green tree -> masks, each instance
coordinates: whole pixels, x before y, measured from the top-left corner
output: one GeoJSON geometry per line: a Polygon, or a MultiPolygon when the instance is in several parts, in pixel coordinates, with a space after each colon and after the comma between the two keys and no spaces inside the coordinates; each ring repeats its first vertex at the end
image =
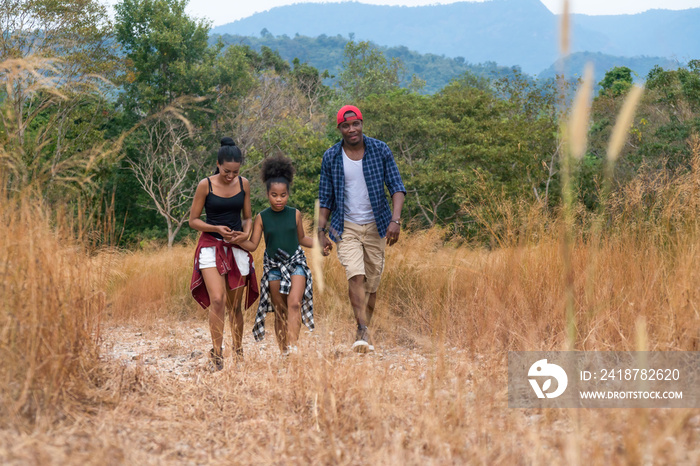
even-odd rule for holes
{"type": "Polygon", "coordinates": [[[222,98],[227,99],[222,103],[225,105],[235,104],[235,101],[246,95],[256,82],[254,74],[254,66],[250,55],[255,54],[248,46],[229,46],[218,56],[216,61],[217,89],[217,98],[222,98]]]}
{"type": "Polygon", "coordinates": [[[658,168],[689,168],[691,164],[691,155],[687,142],[691,134],[700,134],[700,60],[691,60],[687,67],[681,67],[675,70],[665,70],[659,66],[652,69],[647,77],[646,86],[647,91],[639,111],[639,120],[644,122],[635,128],[639,148],[636,152],[635,162],[640,163],[644,162],[658,168]]]}
{"type": "Polygon", "coordinates": [[[209,24],[203,20],[192,19],[184,12],[188,0],[125,0],[116,5],[116,37],[126,53],[128,69],[123,81],[130,107],[144,115],[155,112],[182,96],[204,96],[212,94],[217,80],[214,63],[222,44],[208,45],[209,24]]]}
{"type": "Polygon", "coordinates": [[[127,216],[126,229],[130,239],[149,229],[156,235],[167,234],[170,245],[181,226],[183,199],[192,187],[213,165],[213,160],[200,154],[213,154],[220,138],[217,134],[216,120],[211,115],[216,113],[219,100],[216,95],[223,91],[236,93],[246,82],[235,83],[240,74],[233,70],[226,70],[223,64],[236,58],[229,55],[219,56],[222,44],[208,45],[209,23],[191,18],[185,12],[187,0],[125,0],[116,6],[116,36],[126,54],[126,71],[121,82],[125,91],[120,97],[126,112],[126,125],[138,122],[145,124],[129,140],[125,151],[128,160],[121,167],[130,171],[128,176],[118,175],[114,181],[119,183],[116,189],[130,191],[132,195],[118,198],[116,211],[119,216],[127,216]],[[189,130],[184,136],[180,127],[168,130],[162,119],[163,110],[175,110],[188,122],[189,130]],[[161,192],[156,189],[161,182],[170,186],[161,192]],[[165,219],[167,233],[158,226],[165,219]],[[154,161],[164,165],[153,169],[154,161]],[[156,216],[147,211],[151,208],[157,212],[156,216]]]}
{"type": "Polygon", "coordinates": [[[624,67],[615,67],[607,72],[606,72],[603,80],[599,84],[601,88],[600,92],[606,94],[614,96],[618,96],[627,92],[633,83],[632,69],[622,66],[624,67]]]}
{"type": "Polygon", "coordinates": [[[294,68],[291,72],[291,77],[297,88],[306,99],[309,118],[314,119],[314,112],[319,110],[322,104],[331,97],[331,89],[322,82],[331,75],[327,72],[319,73],[319,70],[305,63],[301,63],[299,59],[295,58],[292,63],[294,68]]]}
{"type": "Polygon", "coordinates": [[[455,145],[453,139],[454,123],[451,119],[441,117],[437,97],[423,96],[403,90],[398,90],[388,93],[369,96],[362,105],[363,115],[365,119],[365,134],[385,141],[392,150],[407,188],[406,217],[417,219],[420,225],[430,226],[438,224],[444,225],[454,220],[459,208],[455,200],[455,190],[461,185],[463,170],[457,161],[449,159],[455,145]]]}
{"type": "MultiPolygon", "coordinates": [[[[506,117],[511,123],[510,137],[514,138],[518,150],[514,154],[513,163],[524,177],[519,179],[537,199],[547,208],[552,207],[558,200],[559,189],[552,189],[557,180],[559,154],[558,131],[559,111],[557,107],[557,96],[560,91],[555,79],[533,80],[516,69],[512,69],[511,73],[494,81],[493,85],[499,96],[506,101],[506,117]]],[[[574,84],[565,82],[566,89],[574,84]]]]}
{"type": "Polygon", "coordinates": [[[35,182],[40,183],[47,198],[52,202],[74,199],[96,186],[89,182],[101,172],[114,154],[105,147],[102,129],[111,108],[104,94],[112,88],[107,80],[114,77],[118,68],[118,63],[110,35],[112,31],[106,8],[95,0],[36,0],[32,1],[0,0],[0,17],[0,75],[5,85],[0,93],[0,144],[9,149],[1,161],[9,174],[6,180],[13,189],[35,182]]]}
{"type": "MultiPolygon", "coordinates": [[[[697,60],[691,60],[687,66],[672,70],[666,70],[659,66],[654,67],[647,76],[644,93],[630,129],[630,133],[615,168],[614,189],[618,189],[639,175],[640,171],[658,171],[663,177],[672,171],[690,169],[692,162],[692,155],[688,143],[693,134],[700,133],[700,71],[697,60]]],[[[594,100],[592,107],[592,124],[590,132],[590,152],[584,161],[582,177],[590,179],[583,182],[589,187],[582,190],[589,206],[597,204],[595,181],[601,177],[600,169],[617,116],[627,95],[627,91],[613,92],[616,83],[630,83],[631,77],[627,71],[614,69],[606,73],[606,91],[602,90],[594,100]]]]}
{"type": "Polygon", "coordinates": [[[116,69],[114,48],[109,39],[112,31],[106,7],[96,0],[0,0],[0,30],[4,31],[0,36],[0,61],[31,56],[45,59],[58,58],[70,66],[70,78],[77,79],[86,74],[96,74],[111,79],[116,69]]]}
{"type": "Polygon", "coordinates": [[[394,153],[407,189],[406,214],[422,226],[442,225],[455,227],[460,233],[475,237],[482,234],[476,226],[475,216],[485,214],[476,210],[492,204],[494,198],[517,199],[545,198],[548,180],[555,175],[546,166],[556,154],[556,113],[554,109],[554,87],[549,83],[535,85],[515,75],[509,82],[496,83],[468,73],[431,97],[403,90],[370,96],[362,103],[365,120],[365,133],[386,142],[394,153]]]}
{"type": "Polygon", "coordinates": [[[387,60],[383,53],[368,42],[364,41],[357,43],[350,41],[345,45],[344,54],[343,71],[339,74],[338,85],[344,97],[353,101],[361,101],[371,94],[382,94],[399,87],[403,66],[398,59],[387,60]]]}

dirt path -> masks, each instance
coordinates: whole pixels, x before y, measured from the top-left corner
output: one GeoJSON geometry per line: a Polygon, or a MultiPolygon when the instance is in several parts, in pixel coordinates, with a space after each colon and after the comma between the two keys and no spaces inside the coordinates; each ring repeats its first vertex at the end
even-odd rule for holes
{"type": "MultiPolygon", "coordinates": [[[[191,380],[209,373],[208,354],[211,347],[210,333],[205,321],[168,322],[159,321],[145,327],[141,325],[120,325],[108,326],[103,332],[103,359],[111,359],[127,367],[138,367],[149,373],[185,380],[191,380]]],[[[335,358],[344,357],[370,358],[375,361],[391,361],[399,367],[407,364],[412,367],[426,369],[429,358],[415,351],[400,347],[377,344],[376,352],[366,355],[357,355],[351,351],[351,331],[346,331],[339,335],[332,331],[317,330],[311,333],[303,326],[299,346],[301,352],[310,355],[335,358]]],[[[283,360],[269,325],[263,342],[255,342],[250,332],[245,332],[243,344],[246,362],[259,367],[283,360]]],[[[230,333],[227,326],[224,344],[225,370],[231,369],[230,333]]],[[[458,354],[464,353],[455,348],[450,350],[458,354]]]]}
{"type": "Polygon", "coordinates": [[[563,463],[622,464],[635,457],[649,464],[697,464],[700,459],[700,414],[695,410],[523,410],[507,408],[507,362],[502,355],[478,355],[454,348],[431,349],[430,342],[398,344],[402,340],[377,337],[375,354],[360,356],[350,351],[351,328],[340,331],[322,326],[313,333],[302,331],[299,356],[281,358],[269,328],[265,342],[255,343],[249,331],[244,337],[245,361],[233,365],[226,348],[225,370],[211,374],[206,359],[211,345],[206,321],[156,322],[147,325],[107,325],[103,330],[103,373],[100,385],[60,421],[40,426],[32,433],[0,431],[0,463],[13,465],[78,464],[82,465],[213,464],[559,464],[563,463]]]}

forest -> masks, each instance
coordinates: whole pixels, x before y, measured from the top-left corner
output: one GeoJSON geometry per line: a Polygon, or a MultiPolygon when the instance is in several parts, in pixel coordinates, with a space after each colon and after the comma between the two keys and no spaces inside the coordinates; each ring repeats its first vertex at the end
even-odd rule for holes
{"type": "MultiPolygon", "coordinates": [[[[523,73],[521,65],[503,66],[491,60],[480,63],[471,62],[462,56],[450,57],[433,53],[419,53],[404,46],[380,46],[371,40],[368,46],[379,51],[390,61],[395,59],[401,62],[403,72],[400,87],[408,87],[413,79],[417,79],[426,83],[417,91],[422,94],[435,94],[460,75],[467,73],[496,80],[517,73],[523,73]]],[[[297,34],[293,37],[284,34],[275,36],[264,27],[259,35],[247,36],[223,33],[218,35],[214,30],[210,36],[210,43],[215,43],[220,40],[226,45],[247,45],[260,52],[264,46],[278,52],[281,57],[291,62],[296,58],[318,69],[322,72],[327,71],[329,76],[323,82],[333,87],[338,83],[335,77],[343,70],[344,51],[347,43],[355,40],[355,33],[349,33],[347,38],[337,34],[333,36],[322,34],[316,37],[310,37],[297,34]]],[[[598,52],[572,52],[566,57],[533,75],[541,80],[556,79],[557,74],[572,77],[582,77],[586,63],[594,63],[594,78],[598,82],[604,78],[605,72],[616,67],[626,67],[632,70],[635,82],[643,82],[651,69],[658,65],[667,69],[677,69],[678,60],[659,57],[641,56],[614,56],[598,52]]]]}
{"type": "MultiPolygon", "coordinates": [[[[265,47],[273,50],[290,63],[296,59],[318,69],[324,76],[324,83],[332,87],[336,87],[337,81],[336,76],[342,72],[346,45],[355,39],[353,32],[346,37],[340,35],[330,36],[323,34],[316,37],[310,37],[298,35],[291,37],[285,35],[273,36],[267,29],[263,29],[259,36],[245,36],[226,34],[210,34],[210,43],[223,42],[225,46],[232,45],[247,45],[259,52],[265,47]]],[[[489,62],[477,64],[468,62],[465,58],[460,56],[453,58],[431,53],[422,54],[409,49],[405,46],[387,47],[379,46],[370,41],[368,47],[382,54],[388,61],[397,60],[401,63],[400,87],[408,87],[414,79],[424,81],[423,85],[413,89],[422,94],[431,94],[439,91],[457,76],[467,73],[494,79],[510,74],[514,71],[513,67],[500,66],[494,62],[489,62]]],[[[631,68],[636,68],[636,60],[631,60],[631,68]]],[[[515,71],[521,71],[516,66],[515,71]]]]}
{"type": "MultiPolygon", "coordinates": [[[[367,41],[346,41],[335,78],[299,59],[286,60],[271,47],[212,41],[210,23],[186,15],[187,0],[121,0],[112,19],[98,0],[0,0],[0,339],[0,463],[7,464],[421,464],[696,464],[700,453],[700,396],[691,394],[684,409],[508,408],[508,356],[511,351],[698,352],[700,345],[700,59],[672,69],[658,64],[640,80],[627,65],[611,66],[598,81],[589,67],[580,78],[559,74],[550,79],[534,79],[515,69],[501,69],[496,75],[467,70],[434,92],[408,71],[405,63],[367,41]],[[244,311],[244,359],[233,358],[229,327],[224,331],[226,369],[213,374],[205,368],[210,344],[206,315],[190,293],[196,233],[186,224],[196,183],[214,171],[221,137],[230,135],[246,155],[241,174],[250,180],[253,215],[269,205],[258,173],[265,158],[283,153],[297,168],[289,202],[303,213],[306,231],[312,230],[322,154],[340,138],[334,123],[337,109],[348,102],[362,109],[364,133],[388,143],[407,189],[399,242],[388,249],[371,329],[377,352],[358,356],[349,349],[356,327],[348,302],[348,281],[337,257],[321,257],[317,247],[307,249],[314,278],[314,332],[301,335],[298,355],[282,359],[272,341],[254,342],[251,332],[256,307],[244,311]]],[[[256,268],[262,269],[262,247],[253,254],[256,268]]],[[[559,47],[566,57],[568,40],[563,32],[559,47]]]]}
{"type": "MultiPolygon", "coordinates": [[[[194,233],[183,227],[195,183],[213,170],[219,137],[230,134],[248,157],[242,174],[254,182],[254,211],[263,206],[256,170],[262,158],[279,153],[292,157],[299,173],[292,201],[304,212],[311,215],[322,153],[339,138],[330,117],[346,101],[358,105],[366,116],[366,133],[390,144],[408,186],[406,221],[414,230],[439,225],[463,238],[483,242],[494,234],[483,229],[482,222],[496,220],[480,210],[497,197],[513,204],[536,202],[550,212],[559,205],[560,124],[565,111],[557,93],[571,94],[577,82],[568,82],[566,91],[554,79],[535,80],[513,69],[495,78],[467,71],[433,94],[421,94],[422,80],[407,77],[403,61],[388,57],[370,43],[349,41],[344,47],[342,68],[332,88],[324,84],[324,74],[298,59],[287,63],[278,52],[265,46],[258,52],[246,45],[209,44],[210,24],[186,16],[183,1],[126,1],[118,5],[114,24],[110,23],[104,9],[94,2],[82,2],[61,10],[67,21],[43,18],[44,11],[13,1],[14,8],[32,8],[36,10],[5,16],[3,29],[15,32],[2,38],[2,57],[7,85],[0,96],[4,114],[0,136],[5,148],[2,164],[10,192],[32,183],[40,183],[48,205],[66,208],[95,224],[110,225],[112,230],[103,240],[130,247],[149,241],[176,242],[194,233]],[[47,31],[36,35],[37,26],[47,31]]],[[[645,78],[645,92],[614,176],[617,189],[641,172],[690,170],[691,160],[687,139],[700,127],[700,66],[696,59],[678,70],[655,67],[645,78]]],[[[578,201],[592,212],[599,203],[596,189],[601,180],[606,143],[619,108],[635,78],[626,66],[607,70],[592,101],[589,148],[575,167],[578,201]]]]}

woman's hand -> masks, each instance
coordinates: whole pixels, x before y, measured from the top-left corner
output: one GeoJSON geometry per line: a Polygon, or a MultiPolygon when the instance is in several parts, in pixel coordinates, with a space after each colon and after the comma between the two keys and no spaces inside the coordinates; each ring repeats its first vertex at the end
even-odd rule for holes
{"type": "Polygon", "coordinates": [[[248,235],[241,231],[233,231],[231,234],[231,238],[228,243],[239,244],[248,239],[248,235]]]}
{"type": "Polygon", "coordinates": [[[223,240],[227,242],[231,242],[232,236],[233,231],[228,227],[223,225],[218,225],[216,231],[222,236],[223,240]]]}

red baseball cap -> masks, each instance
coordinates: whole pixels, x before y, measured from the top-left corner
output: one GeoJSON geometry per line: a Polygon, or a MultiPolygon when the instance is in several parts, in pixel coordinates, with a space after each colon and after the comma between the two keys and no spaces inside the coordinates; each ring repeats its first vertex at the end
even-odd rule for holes
{"type": "Polygon", "coordinates": [[[345,105],[338,111],[337,116],[337,124],[339,125],[346,121],[359,120],[363,120],[362,114],[358,108],[352,105],[345,105]],[[349,112],[355,113],[355,116],[350,116],[346,118],[345,114],[349,112]]]}

